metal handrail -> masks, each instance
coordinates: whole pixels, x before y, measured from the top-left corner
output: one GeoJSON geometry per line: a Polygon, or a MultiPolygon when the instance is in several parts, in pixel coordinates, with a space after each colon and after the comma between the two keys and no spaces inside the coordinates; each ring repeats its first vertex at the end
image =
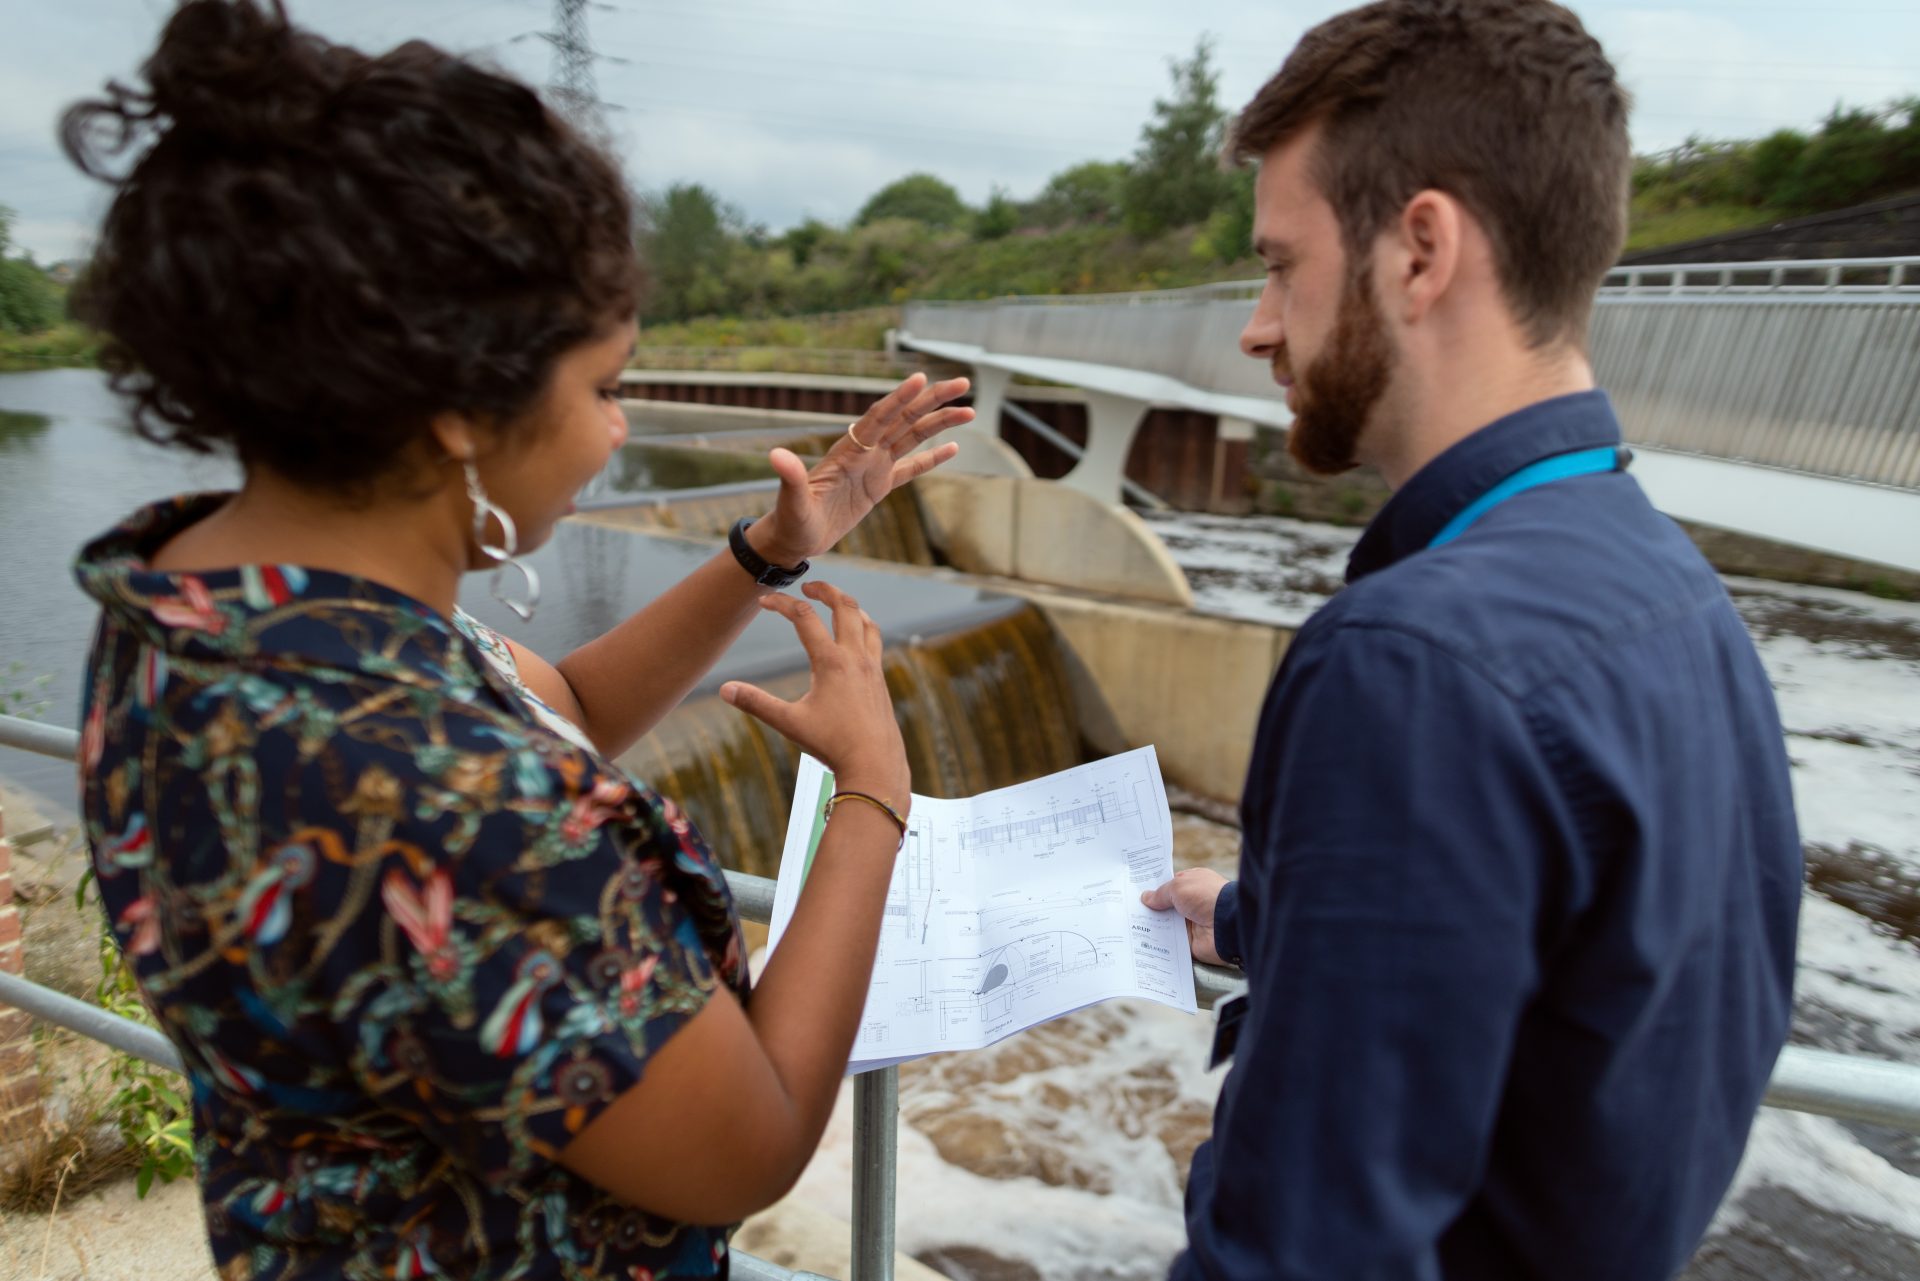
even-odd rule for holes
{"type": "Polygon", "coordinates": [[[927,367],[928,362],[916,354],[867,349],[781,347],[777,346],[640,346],[623,372],[635,374],[693,372],[736,373],[795,373],[831,377],[894,379],[927,367]]]}
{"type": "Polygon", "coordinates": [[[1614,296],[1671,293],[1763,292],[1788,293],[1920,293],[1920,255],[1873,258],[1771,260],[1719,263],[1648,263],[1614,268],[1608,274],[1601,294],[1614,296]],[[1876,273],[1885,277],[1882,282],[1849,283],[1845,277],[1876,273]],[[1819,280],[1808,283],[1788,283],[1787,276],[1817,275],[1819,280]],[[1763,277],[1751,283],[1736,283],[1735,277],[1763,277]],[[1668,278],[1657,284],[1646,283],[1649,276],[1668,278]]]}
{"type": "Polygon", "coordinates": [[[658,489],[630,492],[622,492],[576,500],[575,511],[582,513],[643,507],[663,508],[699,500],[728,498],[775,492],[781,487],[778,478],[751,480],[675,490],[658,489]]]}
{"type": "MultiPolygon", "coordinates": [[[[1780,1055],[1764,1100],[1767,1106],[1871,1123],[1920,1134],[1920,1067],[1789,1045],[1780,1055]]],[[[855,1076],[851,1281],[893,1281],[897,1176],[898,1068],[892,1067],[855,1076]]],[[[0,972],[0,1002],[178,1073],[183,1070],[177,1049],[158,1032],[17,976],[0,972]]],[[[0,745],[68,760],[78,759],[79,734],[0,714],[0,745]]],[[[764,924],[771,918],[775,881],[727,870],[726,877],[740,916],[764,924]]],[[[1194,964],[1195,995],[1203,1009],[1245,990],[1245,981],[1229,970],[1194,964]]],[[[810,1273],[796,1273],[741,1253],[735,1256],[735,1274],[757,1281],[823,1281],[810,1273]]]]}
{"type": "MultiPolygon", "coordinates": [[[[1872,258],[1773,260],[1695,264],[1640,264],[1610,269],[1600,290],[1601,296],[1765,290],[1788,293],[1920,292],[1920,255],[1872,258]],[[1851,284],[1842,281],[1847,274],[1884,272],[1885,283],[1851,284]],[[1823,276],[1819,284],[1785,284],[1785,277],[1815,272],[1823,276]],[[1766,284],[1733,285],[1733,276],[1766,276],[1766,284]],[[1642,283],[1649,275],[1670,278],[1655,286],[1642,283]],[[1715,281],[1696,285],[1687,282],[1708,275],[1715,281]]],[[[1044,307],[1078,307],[1253,300],[1265,285],[1264,279],[1251,279],[1164,290],[1052,295],[1011,295],[985,300],[915,300],[910,307],[938,311],[977,311],[1009,306],[1044,307]]]]}

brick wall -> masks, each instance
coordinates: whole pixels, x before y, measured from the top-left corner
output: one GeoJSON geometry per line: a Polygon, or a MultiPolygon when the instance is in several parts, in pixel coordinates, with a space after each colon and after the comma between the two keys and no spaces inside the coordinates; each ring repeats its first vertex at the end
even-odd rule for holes
{"type": "MultiPolygon", "coordinates": [[[[39,1076],[29,1017],[19,1010],[0,1005],[0,1140],[11,1139],[39,1129],[41,1101],[39,1076]]],[[[18,976],[24,972],[24,949],[20,915],[13,893],[12,844],[6,839],[4,810],[0,810],[0,970],[18,976]]]]}

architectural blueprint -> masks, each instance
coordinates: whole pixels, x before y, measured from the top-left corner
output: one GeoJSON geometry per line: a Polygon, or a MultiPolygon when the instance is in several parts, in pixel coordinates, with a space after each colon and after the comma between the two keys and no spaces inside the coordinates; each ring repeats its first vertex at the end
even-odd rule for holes
{"type": "MultiPolygon", "coordinates": [[[[872,980],[849,1070],[858,1072],[945,1050],[981,1048],[1014,1032],[1107,998],[1143,997],[1193,1013],[1196,1005],[1185,927],[1176,913],[1146,910],[1138,896],[1172,877],[1171,819],[1154,749],[1146,747],[1016,786],[959,800],[913,797],[909,829],[894,868],[872,980]]],[[[833,778],[817,760],[803,756],[775,897],[769,942],[776,951],[818,849],[833,778]]]]}

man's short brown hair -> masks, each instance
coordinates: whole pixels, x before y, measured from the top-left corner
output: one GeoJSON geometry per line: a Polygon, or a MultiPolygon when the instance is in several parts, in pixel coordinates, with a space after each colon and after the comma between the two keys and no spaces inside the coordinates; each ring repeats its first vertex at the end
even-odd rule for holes
{"type": "Polygon", "coordinates": [[[1626,128],[1630,102],[1603,50],[1574,14],[1549,0],[1382,0],[1331,18],[1306,34],[1279,72],[1243,111],[1231,135],[1228,154],[1242,163],[1253,161],[1317,123],[1325,124],[1312,168],[1339,221],[1349,255],[1363,255],[1418,191],[1437,188],[1471,210],[1491,239],[1499,281],[1517,320],[1535,346],[1584,340],[1594,292],[1624,243],[1631,154],[1626,128]]]}

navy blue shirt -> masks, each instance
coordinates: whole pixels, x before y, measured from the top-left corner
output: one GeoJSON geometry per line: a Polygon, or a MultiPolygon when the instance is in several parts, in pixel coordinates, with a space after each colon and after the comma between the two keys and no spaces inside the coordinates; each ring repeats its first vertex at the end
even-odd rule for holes
{"type": "Polygon", "coordinates": [[[1619,426],[1601,392],[1544,401],[1473,434],[1424,468],[1388,503],[1354,549],[1345,589],[1301,629],[1267,698],[1244,796],[1242,878],[1219,902],[1219,944],[1249,975],[1250,1007],[1216,1112],[1214,1138],[1195,1155],[1186,1203],[1191,1248],[1172,1269],[1181,1281],[1665,1280],[1685,1265],[1729,1184],[1789,1022],[1802,864],[1782,732],[1768,679],[1721,583],[1688,540],[1623,471],[1557,481],[1502,501],[1453,543],[1428,548],[1448,520],[1504,478],[1545,457],[1620,443],[1619,426]]]}

